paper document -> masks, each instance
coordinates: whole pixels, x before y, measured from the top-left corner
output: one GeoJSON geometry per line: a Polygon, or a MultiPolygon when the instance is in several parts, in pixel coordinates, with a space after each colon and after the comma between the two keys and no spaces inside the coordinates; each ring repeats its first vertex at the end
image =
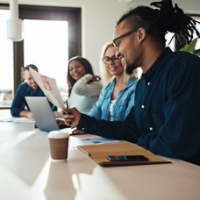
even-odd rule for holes
{"type": "Polygon", "coordinates": [[[93,137],[79,137],[75,138],[79,141],[77,141],[78,145],[85,145],[96,144],[100,144],[115,143],[119,142],[121,141],[117,140],[101,137],[97,136],[93,137]]]}
{"type": "Polygon", "coordinates": [[[36,121],[34,119],[22,118],[21,117],[17,118],[13,117],[14,118],[0,119],[0,122],[6,122],[21,123],[25,123],[30,124],[28,123],[33,123],[36,121]]]}
{"type": "Polygon", "coordinates": [[[30,68],[30,71],[35,81],[41,89],[45,95],[51,102],[53,104],[59,108],[62,109],[65,107],[59,91],[56,82],[56,80],[52,78],[42,75],[34,70],[30,68]]]}

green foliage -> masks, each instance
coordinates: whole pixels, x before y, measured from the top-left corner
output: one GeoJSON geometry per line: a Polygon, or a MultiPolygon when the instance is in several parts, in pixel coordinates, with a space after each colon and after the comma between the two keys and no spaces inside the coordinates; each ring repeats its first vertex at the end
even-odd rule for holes
{"type": "Polygon", "coordinates": [[[182,48],[181,47],[180,51],[184,51],[195,54],[199,54],[200,53],[200,49],[195,50],[195,48],[198,38],[194,38],[196,39],[193,39],[191,43],[187,44],[182,48]]]}

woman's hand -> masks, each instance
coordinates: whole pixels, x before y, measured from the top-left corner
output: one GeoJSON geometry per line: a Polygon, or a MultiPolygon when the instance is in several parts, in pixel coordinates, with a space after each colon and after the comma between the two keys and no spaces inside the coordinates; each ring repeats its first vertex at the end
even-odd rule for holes
{"type": "Polygon", "coordinates": [[[65,123],[67,126],[71,126],[71,128],[75,128],[78,124],[80,120],[81,114],[76,108],[66,109],[65,107],[61,112],[63,118],[65,123]],[[69,123],[70,122],[72,123],[69,123]]]}
{"type": "Polygon", "coordinates": [[[100,81],[101,80],[100,76],[93,75],[92,77],[92,81],[100,81]]]}

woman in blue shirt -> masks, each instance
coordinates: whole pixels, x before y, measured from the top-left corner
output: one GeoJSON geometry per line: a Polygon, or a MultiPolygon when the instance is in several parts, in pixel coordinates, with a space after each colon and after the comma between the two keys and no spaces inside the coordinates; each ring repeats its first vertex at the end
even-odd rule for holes
{"type": "Polygon", "coordinates": [[[98,100],[92,108],[89,115],[98,119],[102,119],[112,121],[123,121],[129,113],[131,109],[134,105],[134,99],[135,91],[137,80],[136,69],[130,76],[125,73],[124,67],[121,63],[120,56],[116,56],[116,52],[115,48],[112,43],[107,43],[103,49],[100,63],[102,68],[105,73],[106,81],[111,80],[106,87],[104,87],[102,91],[98,100]]]}
{"type": "MultiPolygon", "coordinates": [[[[134,100],[135,92],[137,81],[137,72],[136,68],[130,76],[125,73],[125,67],[122,65],[119,54],[116,58],[116,50],[112,42],[110,42],[104,46],[101,57],[100,62],[101,68],[104,73],[104,76],[107,82],[110,81],[102,90],[100,96],[98,100],[94,105],[88,115],[97,119],[102,119],[110,121],[124,121],[126,117],[129,113],[134,105],[134,100]]],[[[75,129],[72,133],[80,134],[84,133],[84,131],[75,129]]]]}

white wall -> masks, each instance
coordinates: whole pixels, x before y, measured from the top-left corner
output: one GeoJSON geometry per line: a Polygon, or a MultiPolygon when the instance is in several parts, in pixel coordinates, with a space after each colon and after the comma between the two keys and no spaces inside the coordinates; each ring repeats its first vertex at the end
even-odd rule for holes
{"type": "MultiPolygon", "coordinates": [[[[117,19],[127,10],[131,7],[134,7],[140,5],[149,5],[153,0],[134,0],[130,1],[132,2],[127,3],[127,1],[109,0],[18,0],[18,4],[37,5],[56,6],[82,7],[82,56],[86,57],[92,64],[94,68],[96,73],[99,74],[99,59],[102,45],[103,45],[107,42],[112,40],[113,32],[117,19]]],[[[184,9],[185,13],[191,13],[200,14],[200,0],[174,0],[173,3],[178,3],[179,6],[184,9]]],[[[8,3],[10,0],[0,0],[0,3],[8,3]]],[[[154,0],[155,2],[160,0],[154,0]]]]}
{"type": "MultiPolygon", "coordinates": [[[[200,14],[200,0],[172,0],[173,4],[173,5],[178,4],[179,7],[184,10],[184,13],[195,14],[200,14]]],[[[150,6],[150,3],[153,2],[158,2],[162,0],[132,0],[129,4],[128,2],[128,6],[133,7],[140,5],[150,6]]]]}
{"type": "MultiPolygon", "coordinates": [[[[82,9],[82,56],[86,57],[92,64],[96,73],[99,74],[99,60],[101,51],[101,47],[107,42],[112,41],[113,32],[115,25],[115,23],[120,16],[125,12],[127,8],[127,4],[124,2],[118,3],[118,0],[18,0],[18,4],[35,5],[58,6],[81,7],[82,9]]],[[[8,3],[10,0],[3,0],[5,1],[0,0],[0,3],[8,3]]]]}

